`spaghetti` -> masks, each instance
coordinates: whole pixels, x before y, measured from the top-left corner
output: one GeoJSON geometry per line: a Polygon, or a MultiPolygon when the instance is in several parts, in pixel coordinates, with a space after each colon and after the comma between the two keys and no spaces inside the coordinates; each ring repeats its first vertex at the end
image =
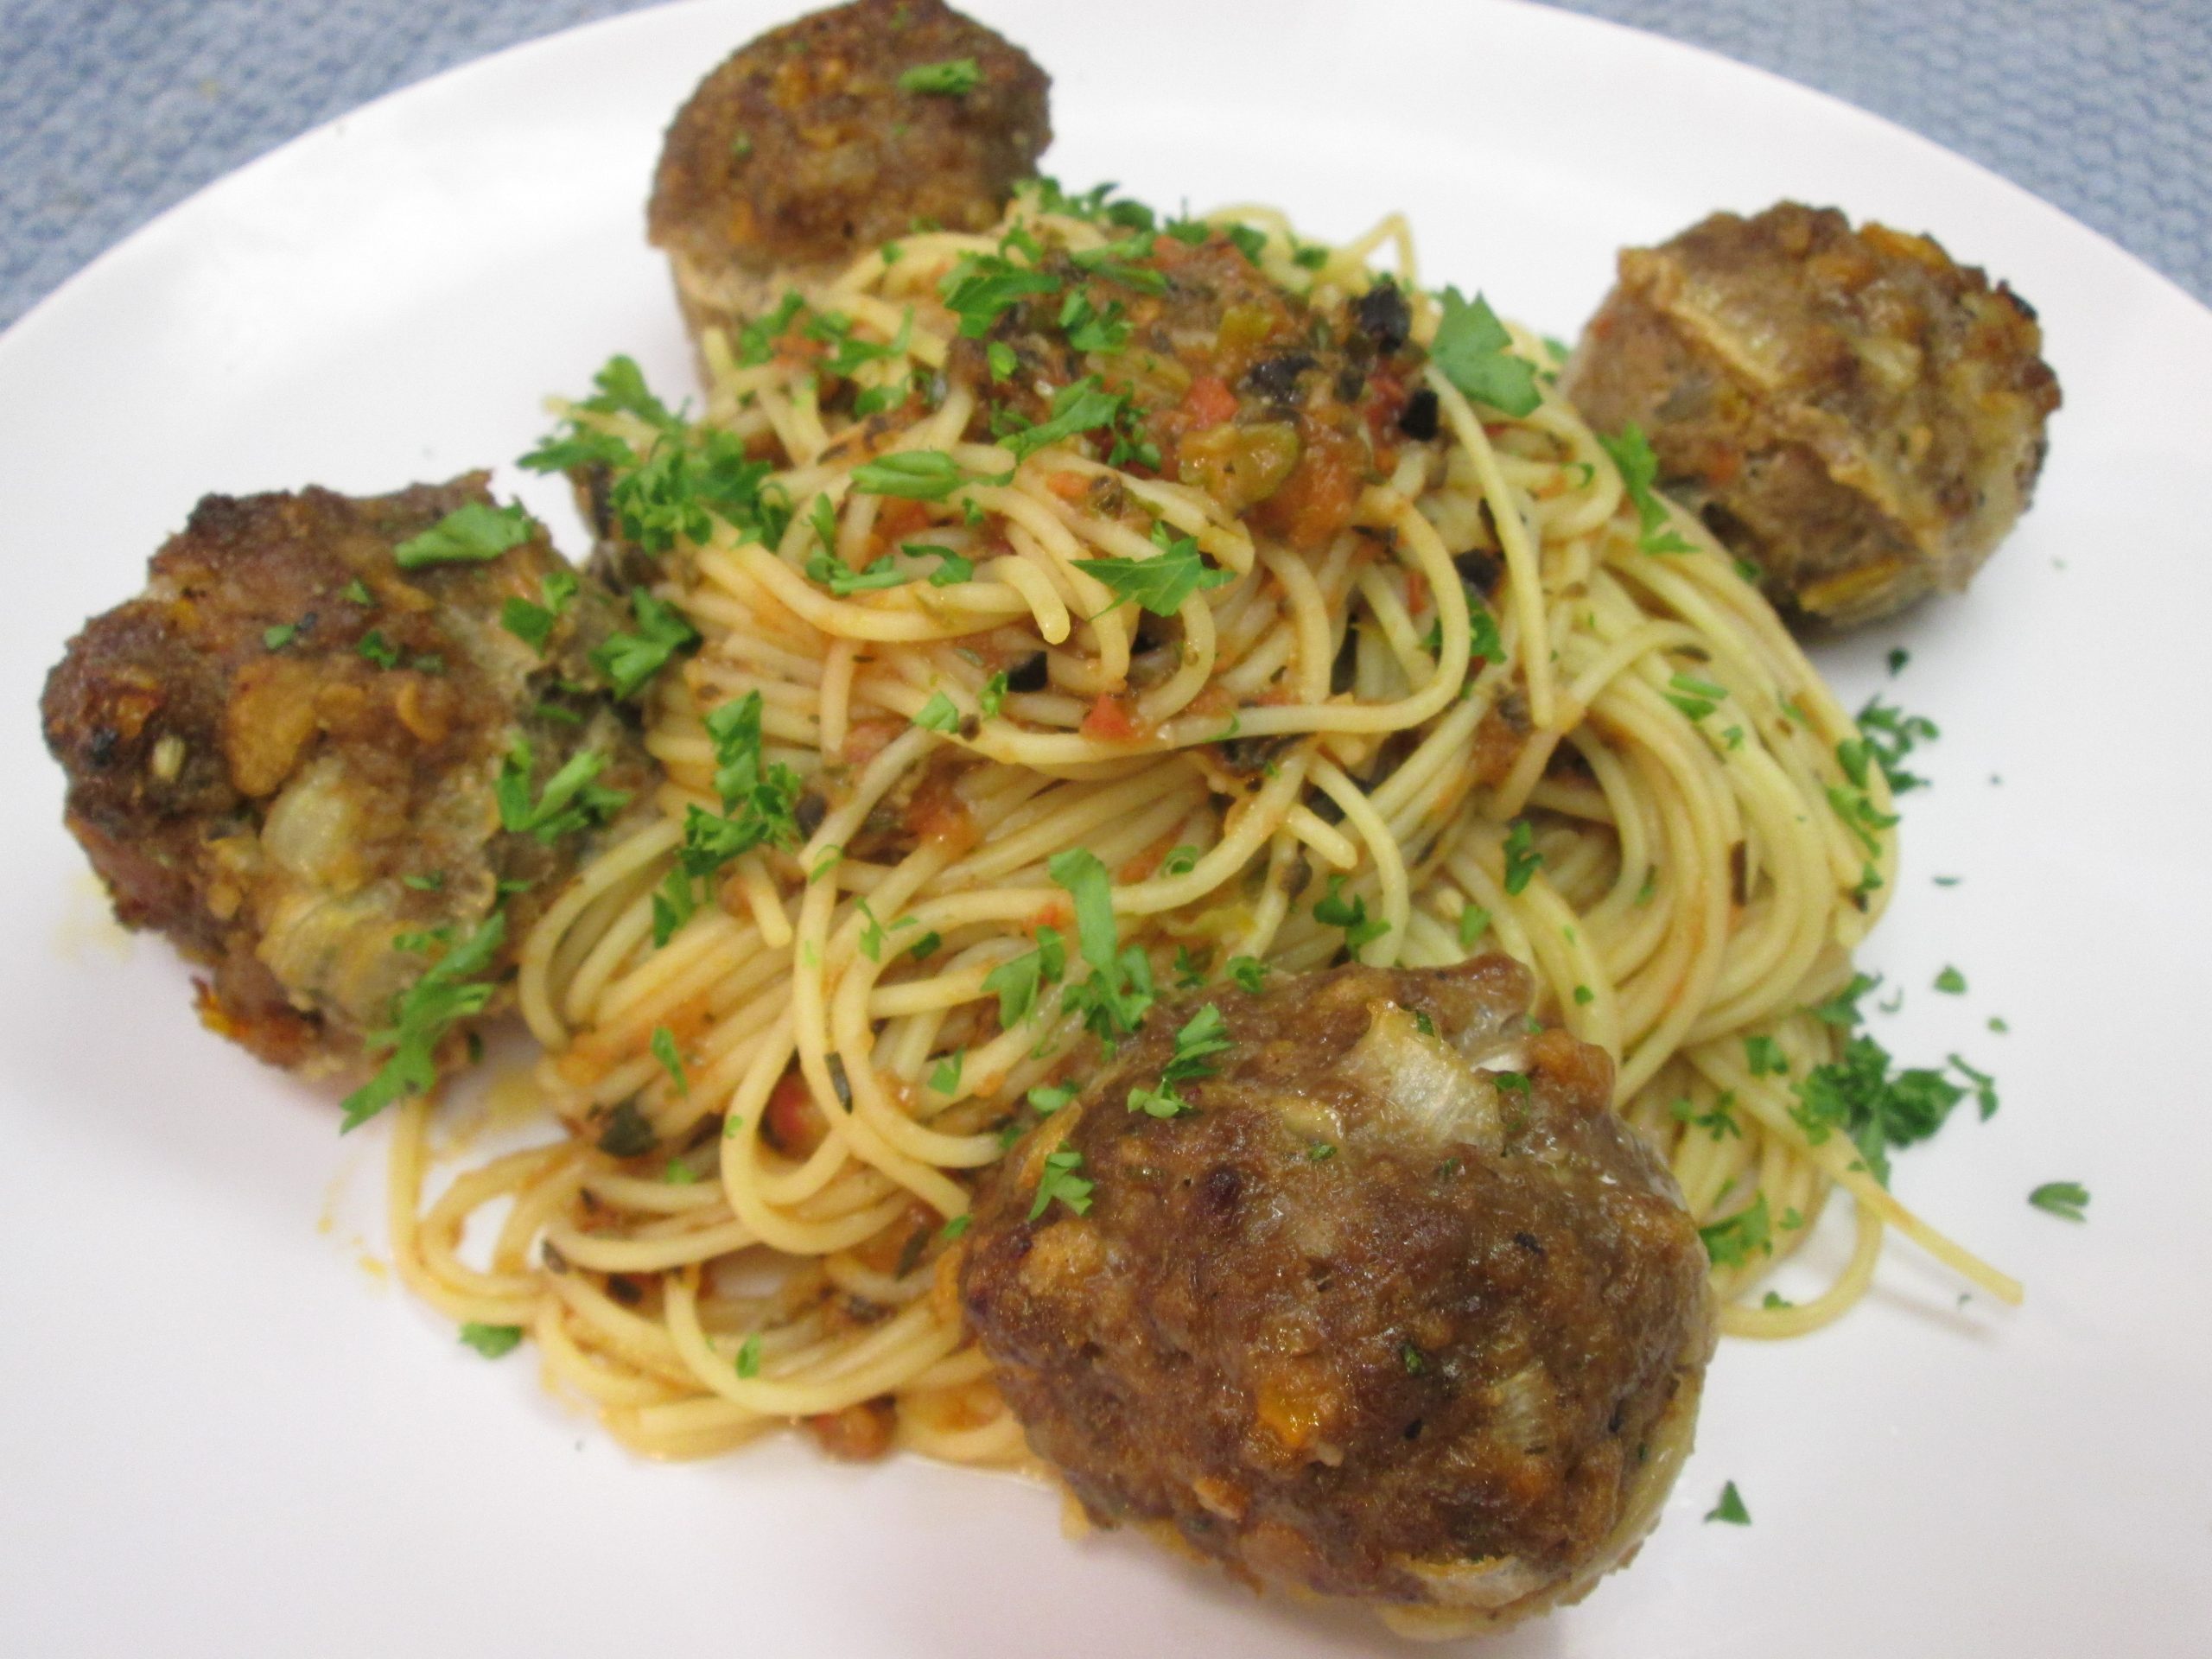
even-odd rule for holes
{"type": "MultiPolygon", "coordinates": [[[[671,532],[653,589],[701,638],[652,694],[647,744],[667,772],[654,811],[589,862],[524,942],[519,994],[563,1138],[468,1170],[424,1209],[428,1101],[401,1110],[392,1147],[392,1230],[409,1282],[456,1319],[526,1328],[554,1381],[591,1402],[626,1444],[659,1456],[708,1454],[793,1417],[962,1461],[1014,1460],[1024,1444],[939,1283],[974,1182],[1081,1065],[1089,984],[1110,969],[1142,987],[1324,966],[1348,950],[1373,964],[1435,965],[1500,949],[1536,970],[1544,1013],[1617,1059],[1618,1109],[1663,1148],[1709,1243],[1729,1332],[1783,1337],[1833,1320],[1866,1289],[1888,1225],[2001,1296],[2018,1287],[1916,1219],[1804,1108],[1796,1085],[1838,1057],[1837,1029],[1815,1010],[1851,982],[1850,952],[1878,917],[1896,866],[1890,798],[1879,770],[1846,764],[1858,732],[1753,588],[1697,522],[1666,506],[1535,372],[1525,413],[1470,395],[1438,340],[1465,302],[1421,294],[1401,220],[1334,250],[1303,245],[1278,214],[1244,208],[1131,242],[1112,208],[1031,188],[988,234],[919,233],[869,252],[735,338],[708,334],[706,408],[687,426],[612,397],[566,410],[574,433],[655,458],[711,437],[760,468],[760,516],[698,514],[671,532]],[[1284,308],[1327,336],[1376,288],[1370,258],[1393,247],[1428,420],[1370,432],[1370,461],[1322,533],[1242,499],[1266,442],[1211,467],[1188,421],[1179,477],[1162,476],[1128,410],[1075,426],[1084,388],[1106,393],[1077,352],[989,442],[992,388],[1034,379],[955,305],[964,277],[1023,271],[1032,297],[1059,270],[1058,316],[1185,414],[1221,394],[1149,355],[1144,321],[1160,266],[1236,248],[1284,308]],[[1804,1238],[1837,1185],[1857,1205],[1858,1243],[1838,1281],[1809,1305],[1762,1307],[1749,1294],[1804,1238]],[[700,830],[760,789],[793,806],[790,833],[760,835],[698,876],[700,830]],[[1103,866],[1122,958],[1078,954],[1077,854],[1103,866]],[[484,1268],[463,1259],[469,1217],[509,1200],[484,1268]]],[[[1544,365],[1543,343],[1511,330],[1495,355],[1544,365]]]]}

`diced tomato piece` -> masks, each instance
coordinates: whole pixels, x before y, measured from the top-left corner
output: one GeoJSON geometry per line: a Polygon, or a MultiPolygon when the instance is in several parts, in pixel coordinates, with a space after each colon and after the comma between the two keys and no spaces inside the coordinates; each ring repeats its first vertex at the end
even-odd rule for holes
{"type": "Polygon", "coordinates": [[[1138,735],[1138,729],[1125,702],[1114,693],[1101,693],[1080,724],[1084,734],[1109,741],[1127,741],[1138,735]]]}
{"type": "Polygon", "coordinates": [[[1215,426],[1231,419],[1237,411],[1236,398],[1224,381],[1216,376],[1203,376],[1194,380],[1185,397],[1182,407],[1188,415],[1192,429],[1203,429],[1215,426]]]}

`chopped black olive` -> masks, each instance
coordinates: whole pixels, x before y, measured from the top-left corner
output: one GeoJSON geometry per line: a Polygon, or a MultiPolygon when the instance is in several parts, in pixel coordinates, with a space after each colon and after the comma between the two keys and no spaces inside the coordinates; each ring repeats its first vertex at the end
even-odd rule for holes
{"type": "Polygon", "coordinates": [[[1048,682],[1047,658],[1043,652],[1036,652],[1025,658],[1007,670],[1007,684],[1009,691],[1020,693],[1037,692],[1045,690],[1048,682]]]}
{"type": "Polygon", "coordinates": [[[825,817],[829,808],[826,798],[817,791],[809,790],[800,795],[793,804],[793,818],[801,841],[810,840],[825,817]]]}
{"type": "Polygon", "coordinates": [[[1496,556],[1479,549],[1471,549],[1453,556],[1453,565],[1464,582],[1488,598],[1495,592],[1503,575],[1503,564],[1496,556]]]}
{"type": "Polygon", "coordinates": [[[1288,404],[1296,400],[1298,376],[1316,366],[1316,358],[1306,353],[1291,353],[1262,360],[1254,365],[1245,374],[1241,385],[1245,392],[1275,404],[1288,404]]]}
{"type": "Polygon", "coordinates": [[[1440,401],[1433,388],[1424,386],[1415,390],[1408,398],[1400,415],[1397,424],[1401,434],[1416,442],[1427,442],[1436,437],[1440,430],[1440,401]]]}
{"type": "Polygon", "coordinates": [[[609,1114],[596,1143],[600,1150],[615,1158],[631,1158],[643,1155],[653,1149],[658,1139],[651,1124],[632,1101],[624,1101],[609,1114]]]}
{"type": "Polygon", "coordinates": [[[1280,753],[1296,741],[1294,734],[1232,738],[1216,745],[1224,767],[1242,778],[1262,774],[1280,753]]]}
{"type": "Polygon", "coordinates": [[[1380,282],[1356,302],[1352,309],[1359,329],[1372,340],[1380,350],[1386,353],[1397,350],[1408,340],[1411,323],[1410,309],[1403,293],[1392,283],[1380,282]]]}

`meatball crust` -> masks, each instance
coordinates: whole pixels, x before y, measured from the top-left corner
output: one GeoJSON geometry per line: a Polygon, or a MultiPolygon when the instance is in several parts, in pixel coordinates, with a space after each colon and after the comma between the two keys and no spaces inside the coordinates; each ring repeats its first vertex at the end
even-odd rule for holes
{"type": "Polygon", "coordinates": [[[648,778],[641,747],[603,698],[588,691],[588,652],[611,628],[610,601],[587,586],[553,621],[541,652],[501,626],[507,601],[541,601],[547,579],[569,570],[535,521],[518,519],[520,543],[486,560],[401,567],[393,550],[463,507],[493,508],[482,474],[366,499],[321,490],[206,499],[153,558],[145,592],[88,623],[48,677],[41,704],[46,739],[68,778],[66,817],[128,926],[158,931],[211,972],[200,994],[206,1022],[271,1063],[326,1069],[352,1062],[429,959],[407,936],[473,931],[505,901],[509,951],[575,862],[583,840],[505,831],[495,782],[521,740],[531,744],[534,793],[569,755],[589,747],[609,760],[597,786],[637,792],[648,778]]]}
{"type": "Polygon", "coordinates": [[[1562,379],[1566,393],[1601,431],[1640,423],[1657,455],[1660,486],[1698,512],[1732,551],[1758,565],[1766,595],[1796,624],[1850,626],[1898,610],[1931,591],[1961,592],[2027,505],[2046,450],[2045,420],[2061,402],[2032,310],[2004,284],[1954,262],[1936,241],[1870,224],[1855,232],[1841,212],[1785,202],[1749,219],[1718,213],[1657,248],[1624,251],[1618,284],[1586,328],[1562,379]]]}
{"type": "Polygon", "coordinates": [[[1491,956],[1450,970],[1385,970],[1355,965],[1286,980],[1257,994],[1212,993],[1230,1042],[1209,1077],[1178,1085],[1189,1109],[1165,1119],[1128,1106],[1131,1088],[1156,1086],[1198,1001],[1155,1008],[1141,1033],[1005,1161],[979,1202],[957,1273],[966,1317],[1030,1439],[1099,1523],[1136,1522],[1248,1579],[1383,1604],[1402,1624],[1502,1623],[1580,1594],[1641,1540],[1684,1452],[1714,1330],[1701,1241],[1660,1160],[1610,1110],[1611,1062],[1560,1030],[1527,1031],[1530,976],[1510,959],[1491,956]],[[1048,1156],[1072,1152],[1092,1185],[1084,1214],[1057,1200],[1033,1214],[1048,1156]]]}
{"type": "Polygon", "coordinates": [[[959,232],[988,228],[1050,140],[1046,76],[1024,52],[937,0],[859,0],[779,27],[744,47],[708,76],[676,117],[665,139],[648,209],[649,239],[671,255],[687,321],[695,331],[766,307],[771,273],[801,275],[833,266],[925,220],[959,232]],[[905,90],[899,81],[912,70],[973,61],[976,79],[963,90],[905,90]]]}

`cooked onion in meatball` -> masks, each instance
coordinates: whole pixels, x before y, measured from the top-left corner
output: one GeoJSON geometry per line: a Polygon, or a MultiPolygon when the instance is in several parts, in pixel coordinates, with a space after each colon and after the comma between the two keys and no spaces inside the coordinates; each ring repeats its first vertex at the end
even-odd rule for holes
{"type": "Polygon", "coordinates": [[[1050,140],[1046,75],[1018,48],[936,0],[861,0],[812,15],[760,36],[713,71],[677,114],[664,143],[649,208],[650,240],[670,253],[687,321],[695,332],[767,308],[784,278],[818,273],[922,223],[966,232],[989,227],[1050,140]]]}
{"type": "Polygon", "coordinates": [[[88,623],[48,679],[41,705],[47,741],[68,776],[67,817],[128,926],[159,931],[212,973],[200,995],[207,1023],[275,1065],[345,1064],[359,1058],[365,1034],[393,1024],[395,1001],[437,959],[467,942],[497,943],[474,976],[496,981],[523,931],[584,849],[588,829],[645,786],[643,750],[592,683],[588,652],[611,628],[610,601],[576,577],[520,508],[497,508],[476,475],[368,499],[322,491],[206,499],[154,557],[144,593],[88,623]]]}
{"type": "Polygon", "coordinates": [[[1508,1621],[1580,1596],[1637,1545],[1687,1450],[1714,1328],[1700,1238],[1661,1160],[1610,1110],[1610,1062],[1561,1030],[1528,1030],[1531,977],[1507,957],[1489,957],[1454,969],[1391,971],[1355,965],[1154,1008],[1141,1033],[1007,1159],[979,1204],[958,1273],[965,1313],[1031,1443],[1100,1523],[1135,1522],[1250,1580],[1376,1603],[1400,1628],[1434,1634],[1508,1621]]]}
{"type": "Polygon", "coordinates": [[[1618,285],[1588,326],[1563,378],[1564,391],[1601,432],[1640,423],[1656,454],[1660,486],[1698,512],[1732,551],[1758,566],[1766,594],[1793,622],[1847,627],[1897,611],[1931,591],[1961,592],[2026,506],[2046,449],[2045,419],[2061,402],[2032,310],[2005,286],[1953,262],[1936,241],[1872,224],[1855,232],[1841,213],[1785,202],[1750,219],[1719,213],[1657,248],[1624,251],[1618,285]]]}

